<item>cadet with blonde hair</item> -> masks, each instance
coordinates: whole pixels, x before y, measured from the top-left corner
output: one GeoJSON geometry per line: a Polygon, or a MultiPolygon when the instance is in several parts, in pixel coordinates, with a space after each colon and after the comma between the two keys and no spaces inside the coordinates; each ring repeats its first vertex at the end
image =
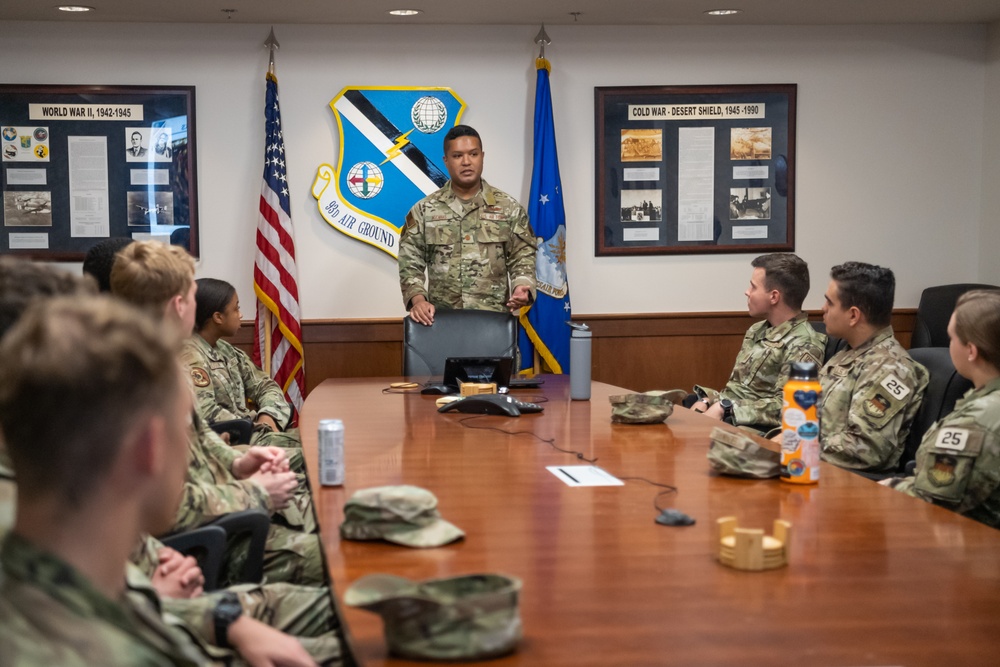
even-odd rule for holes
{"type": "Polygon", "coordinates": [[[56,299],[31,307],[0,343],[0,427],[19,478],[16,524],[0,550],[0,636],[4,637],[4,658],[12,664],[122,664],[122,660],[149,665],[198,664],[204,660],[188,637],[164,623],[155,602],[127,585],[123,576],[129,554],[142,532],[161,532],[169,528],[186,473],[186,422],[193,402],[177,363],[175,345],[148,319],[126,305],[102,298],[56,299]]]}

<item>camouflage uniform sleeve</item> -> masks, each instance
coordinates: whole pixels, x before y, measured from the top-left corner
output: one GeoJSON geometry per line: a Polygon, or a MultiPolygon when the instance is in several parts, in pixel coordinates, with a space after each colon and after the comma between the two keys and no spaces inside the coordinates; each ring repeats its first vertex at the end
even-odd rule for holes
{"type": "Polygon", "coordinates": [[[218,594],[207,593],[194,598],[187,599],[161,598],[161,603],[165,614],[169,614],[179,619],[183,626],[193,632],[202,641],[209,644],[216,644],[213,613],[222,592],[218,594]]]}
{"type": "MultiPolygon", "coordinates": [[[[821,458],[844,468],[873,471],[885,471],[896,465],[902,452],[909,425],[915,415],[927,384],[926,369],[912,361],[908,364],[880,355],[874,355],[869,359],[863,360],[846,409],[837,412],[844,417],[844,423],[821,422],[821,458]]],[[[824,407],[823,419],[827,414],[824,407]]]]}
{"type": "Polygon", "coordinates": [[[189,478],[184,484],[181,501],[175,516],[174,531],[186,530],[197,527],[227,514],[250,509],[262,509],[270,515],[274,510],[270,496],[263,486],[252,480],[234,480],[219,484],[211,484],[193,481],[189,478]]]}
{"type": "Polygon", "coordinates": [[[736,424],[780,426],[781,422],[781,413],[783,406],[783,388],[788,380],[792,363],[811,362],[821,368],[823,364],[823,349],[815,344],[815,338],[801,339],[795,338],[788,342],[774,386],[773,395],[750,401],[738,401],[733,411],[736,424]]]}
{"type": "Polygon", "coordinates": [[[536,297],[536,239],[526,212],[519,204],[517,208],[518,213],[511,221],[511,235],[508,247],[506,249],[508,272],[511,286],[511,290],[520,286],[527,286],[533,303],[536,297]]]}
{"type": "Polygon", "coordinates": [[[206,455],[211,457],[218,461],[226,470],[231,472],[234,461],[241,456],[239,452],[226,444],[216,432],[209,426],[207,421],[199,410],[196,410],[194,420],[195,436],[206,455]]]}
{"type": "Polygon", "coordinates": [[[291,417],[291,409],[280,387],[271,377],[255,366],[247,354],[240,349],[230,346],[238,361],[247,398],[254,401],[258,413],[267,414],[273,417],[279,428],[283,430],[287,427],[291,417]]]}
{"type": "Polygon", "coordinates": [[[965,420],[956,420],[951,422],[946,418],[926,433],[918,450],[916,474],[892,486],[897,490],[995,525],[1000,517],[1000,499],[994,498],[1000,488],[1000,434],[965,420]],[[990,499],[994,500],[991,507],[983,507],[990,499]]]}
{"type": "Polygon", "coordinates": [[[198,526],[225,514],[246,509],[263,509],[270,514],[273,510],[270,496],[263,486],[252,480],[236,480],[231,474],[233,460],[239,455],[237,451],[226,445],[204,422],[196,412],[194,416],[194,430],[190,444],[191,451],[188,473],[175,519],[174,530],[184,530],[198,526]]]}
{"type": "Polygon", "coordinates": [[[155,570],[159,563],[159,550],[165,545],[150,534],[143,534],[132,553],[130,554],[129,561],[134,565],[148,578],[152,579],[155,570]]]}
{"type": "Polygon", "coordinates": [[[203,355],[193,340],[189,339],[182,348],[181,358],[190,375],[190,381],[193,388],[197,410],[208,423],[240,418],[226,409],[216,400],[214,381],[209,370],[209,361],[203,355]]]}
{"type": "Polygon", "coordinates": [[[424,226],[423,215],[418,203],[407,214],[405,224],[400,236],[400,240],[397,261],[400,284],[404,305],[409,311],[413,297],[419,295],[428,296],[425,288],[426,256],[426,242],[424,234],[424,226]]]}

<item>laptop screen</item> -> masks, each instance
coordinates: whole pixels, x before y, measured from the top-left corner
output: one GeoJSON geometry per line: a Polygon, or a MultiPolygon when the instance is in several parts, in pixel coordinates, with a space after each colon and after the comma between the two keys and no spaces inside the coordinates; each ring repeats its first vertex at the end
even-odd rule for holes
{"type": "Polygon", "coordinates": [[[443,380],[443,384],[456,388],[463,382],[488,383],[496,383],[498,390],[508,388],[510,381],[513,362],[512,357],[450,357],[446,359],[443,380]]]}

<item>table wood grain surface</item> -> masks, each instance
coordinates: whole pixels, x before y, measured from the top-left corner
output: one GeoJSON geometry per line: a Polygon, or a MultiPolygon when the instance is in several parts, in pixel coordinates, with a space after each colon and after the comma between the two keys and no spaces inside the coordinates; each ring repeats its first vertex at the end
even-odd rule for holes
{"type": "MultiPolygon", "coordinates": [[[[513,392],[521,400],[544,400],[545,412],[518,418],[462,415],[437,413],[432,395],[382,393],[395,378],[328,379],[310,393],[301,416],[301,432],[335,596],[364,575],[383,571],[417,580],[480,572],[508,573],[524,581],[520,604],[525,636],[516,653],[490,663],[502,665],[991,665],[1000,661],[1000,532],[824,463],[819,486],[733,479],[711,473],[706,457],[708,433],[715,422],[679,407],[661,426],[612,425],[608,397],[626,390],[594,382],[591,401],[571,401],[566,376],[546,376],[542,389],[513,392]],[[439,548],[419,550],[378,542],[341,541],[338,530],[345,500],[358,488],[412,483],[436,494],[442,516],[465,530],[465,540],[439,548]],[[716,519],[735,514],[741,527],[770,529],[776,517],[793,525],[789,567],[756,573],[731,570],[716,562],[716,519]],[[472,428],[489,426],[553,439],[560,448],[577,450],[617,477],[642,477],[677,487],[678,493],[660,500],[696,518],[694,527],[666,527],[654,523],[656,487],[633,479],[618,487],[569,487],[546,470],[546,466],[584,463],[533,437],[472,428]],[[345,423],[346,481],[344,487],[320,487],[317,472],[317,425],[322,418],[341,418],[345,423]]],[[[370,666],[415,664],[387,657],[380,616],[340,605],[349,641],[359,662],[370,666]]]]}

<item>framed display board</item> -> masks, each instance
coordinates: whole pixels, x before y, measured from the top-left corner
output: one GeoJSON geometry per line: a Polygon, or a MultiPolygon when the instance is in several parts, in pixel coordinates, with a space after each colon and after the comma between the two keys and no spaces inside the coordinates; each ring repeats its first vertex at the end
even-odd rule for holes
{"type": "Polygon", "coordinates": [[[198,257],[195,127],[195,93],[194,86],[86,86],[0,85],[0,220],[0,253],[60,261],[82,260],[87,250],[102,238],[117,237],[158,240],[183,246],[198,257]]]}
{"type": "Polygon", "coordinates": [[[796,84],[770,85],[690,86],[595,88],[596,164],[596,255],[614,255],[794,251],[794,188],[796,84]]]}

